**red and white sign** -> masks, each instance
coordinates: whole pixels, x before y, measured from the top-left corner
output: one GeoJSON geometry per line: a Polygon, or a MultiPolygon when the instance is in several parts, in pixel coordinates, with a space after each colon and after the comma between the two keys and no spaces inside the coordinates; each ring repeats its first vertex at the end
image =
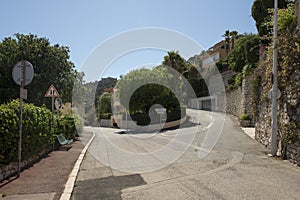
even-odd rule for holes
{"type": "Polygon", "coordinates": [[[52,84],[47,91],[45,95],[45,97],[59,97],[60,96],[58,92],[54,86],[52,84]]]}

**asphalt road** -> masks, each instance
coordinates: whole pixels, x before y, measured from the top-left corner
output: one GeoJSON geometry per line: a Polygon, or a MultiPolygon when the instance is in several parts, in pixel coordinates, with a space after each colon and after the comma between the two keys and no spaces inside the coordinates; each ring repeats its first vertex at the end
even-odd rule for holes
{"type": "Polygon", "coordinates": [[[243,132],[234,118],[220,113],[214,113],[202,111],[189,110],[190,121],[177,130],[172,130],[155,133],[140,133],[130,132],[126,134],[122,134],[114,129],[104,128],[87,128],[88,131],[95,132],[96,136],[89,149],[81,166],[80,170],[71,199],[75,200],[98,199],[124,200],[183,199],[224,199],[228,200],[239,199],[288,199],[300,199],[300,168],[295,166],[288,162],[268,157],[269,150],[264,148],[261,144],[253,140],[243,132]]]}

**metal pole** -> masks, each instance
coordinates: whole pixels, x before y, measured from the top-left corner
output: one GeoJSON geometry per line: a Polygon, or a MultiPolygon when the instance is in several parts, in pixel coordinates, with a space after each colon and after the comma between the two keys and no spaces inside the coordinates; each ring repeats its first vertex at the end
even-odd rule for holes
{"type": "Polygon", "coordinates": [[[161,115],[162,115],[160,112],[159,116],[160,114],[160,129],[162,129],[162,127],[161,120],[162,120],[161,117],[162,119],[161,115]]]}
{"type": "Polygon", "coordinates": [[[273,47],[273,60],[272,79],[273,80],[272,87],[272,119],[271,138],[271,156],[276,156],[277,152],[277,89],[278,91],[277,84],[277,51],[278,47],[277,28],[277,18],[278,4],[278,0],[274,0],[274,24],[273,47]]]}
{"type": "Polygon", "coordinates": [[[23,106],[22,91],[24,87],[25,71],[25,61],[22,61],[21,69],[20,92],[20,109],[19,126],[19,134],[18,151],[18,172],[17,177],[21,176],[20,175],[21,169],[21,162],[22,156],[21,158],[22,148],[22,124],[23,106]]]}
{"type": "MultiPolygon", "coordinates": [[[[51,126],[52,136],[54,133],[54,98],[52,95],[52,122],[51,126]]],[[[55,143],[53,140],[52,150],[54,151],[55,143]]]]}
{"type": "Polygon", "coordinates": [[[54,96],[52,96],[52,118],[53,120],[54,108],[54,96]]]}
{"type": "Polygon", "coordinates": [[[54,130],[54,98],[56,97],[52,96],[52,133],[54,130]]]}
{"type": "Polygon", "coordinates": [[[126,131],[128,131],[128,119],[127,110],[125,108],[126,120],[126,131]]]}

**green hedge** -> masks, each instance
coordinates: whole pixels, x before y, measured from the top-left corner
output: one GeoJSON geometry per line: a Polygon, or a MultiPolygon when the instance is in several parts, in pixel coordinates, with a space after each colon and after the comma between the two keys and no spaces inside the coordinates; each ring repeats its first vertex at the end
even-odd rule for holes
{"type": "Polygon", "coordinates": [[[100,119],[111,119],[112,113],[103,113],[101,114],[100,115],[100,119]]]}
{"type": "MultiPolygon", "coordinates": [[[[134,113],[136,114],[131,114],[130,116],[132,120],[137,122],[137,125],[143,125],[141,126],[149,125],[151,121],[150,117],[148,113],[134,113]]],[[[169,122],[179,120],[184,117],[186,116],[186,107],[181,107],[180,111],[179,109],[167,113],[166,120],[166,122],[169,122]]],[[[151,113],[153,121],[151,122],[154,124],[159,124],[160,122],[160,115],[154,112],[155,113],[151,113]]],[[[123,120],[126,119],[126,115],[127,114],[123,113],[123,120]]]]}
{"type": "Polygon", "coordinates": [[[71,138],[75,139],[75,137],[77,133],[76,124],[76,120],[73,114],[65,114],[67,115],[54,116],[58,119],[54,120],[56,121],[55,128],[56,132],[58,132],[58,134],[63,133],[65,137],[69,139],[71,138]]]}
{"type": "MultiPolygon", "coordinates": [[[[51,111],[44,107],[38,107],[31,104],[23,103],[23,113],[22,146],[22,161],[32,156],[36,155],[40,153],[44,150],[51,147],[54,141],[54,136],[62,132],[60,128],[62,127],[60,118],[57,116],[54,117],[54,129],[51,128],[52,124],[52,116],[51,111]]],[[[20,112],[18,99],[6,104],[0,105],[0,122],[1,126],[0,131],[0,164],[7,164],[11,162],[17,161],[18,155],[19,122],[19,112],[20,112]]]]}

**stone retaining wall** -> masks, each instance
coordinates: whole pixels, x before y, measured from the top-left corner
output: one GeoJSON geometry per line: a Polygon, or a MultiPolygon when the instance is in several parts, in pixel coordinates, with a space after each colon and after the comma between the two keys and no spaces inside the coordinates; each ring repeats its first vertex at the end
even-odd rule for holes
{"type": "MultiPolygon", "coordinates": [[[[286,86],[288,87],[280,88],[282,94],[280,98],[277,100],[278,104],[278,109],[277,113],[278,119],[278,132],[277,130],[278,138],[278,148],[277,155],[289,160],[294,163],[300,166],[300,142],[295,137],[299,132],[299,126],[297,130],[297,124],[300,120],[300,102],[299,95],[292,87],[286,86]]],[[[255,139],[266,146],[268,148],[270,148],[271,126],[271,116],[272,112],[271,108],[272,102],[268,97],[268,95],[270,88],[265,86],[261,86],[260,93],[257,98],[261,99],[258,104],[258,115],[256,120],[255,129],[255,139]]],[[[295,72],[291,77],[290,83],[294,84],[295,81],[299,81],[300,75],[295,72]]]]}
{"type": "Polygon", "coordinates": [[[242,87],[237,87],[239,88],[232,89],[227,91],[226,94],[226,112],[233,115],[238,117],[242,115],[243,111],[242,106],[242,87]]]}
{"type": "Polygon", "coordinates": [[[226,112],[228,113],[236,116],[239,117],[244,114],[251,114],[250,97],[251,99],[250,92],[250,82],[249,78],[244,78],[242,84],[243,85],[233,89],[231,89],[226,91],[226,112]]]}
{"type": "MultiPolygon", "coordinates": [[[[17,162],[13,162],[7,165],[0,166],[0,182],[2,182],[4,180],[9,178],[10,177],[17,175],[18,169],[18,164],[17,162]]],[[[21,170],[23,170],[31,166],[35,163],[42,159],[45,155],[49,154],[52,150],[52,148],[48,148],[50,149],[45,150],[38,155],[35,156],[24,161],[20,163],[21,170]]]]}
{"type": "Polygon", "coordinates": [[[288,145],[286,151],[286,159],[290,160],[293,163],[298,165],[299,167],[300,165],[300,144],[299,142],[297,143],[292,145],[288,145]]]}

